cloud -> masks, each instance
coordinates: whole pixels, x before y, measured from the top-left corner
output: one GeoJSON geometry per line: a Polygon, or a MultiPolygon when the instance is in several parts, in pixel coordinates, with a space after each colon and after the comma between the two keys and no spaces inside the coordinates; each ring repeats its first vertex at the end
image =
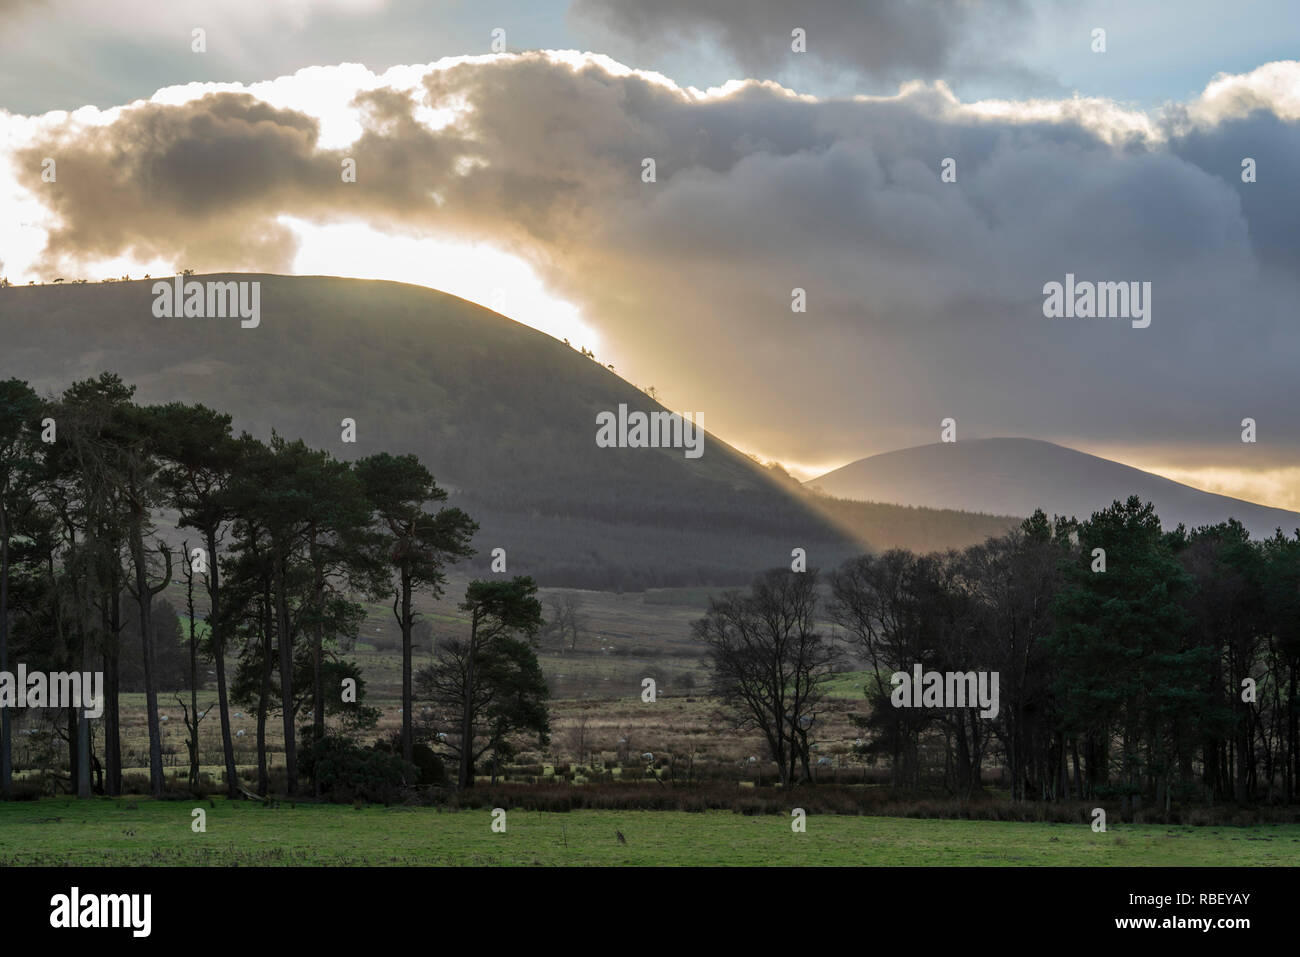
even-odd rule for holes
{"type": "Polygon", "coordinates": [[[1201,125],[1209,126],[1257,111],[1265,111],[1284,121],[1300,121],[1300,90],[1295,81],[1300,61],[1290,60],[1265,64],[1247,74],[1218,74],[1207,86],[1204,92],[1190,104],[1186,112],[1189,119],[1201,125]]]}
{"type": "Polygon", "coordinates": [[[40,193],[60,221],[49,234],[46,268],[58,271],[80,260],[128,254],[149,260],[165,253],[189,262],[218,255],[243,269],[264,261],[273,269],[287,265],[286,234],[265,220],[267,196],[290,202],[289,195],[324,178],[326,157],[316,151],[317,123],[303,114],[274,108],[247,95],[213,94],[179,106],[146,105],[121,111],[116,120],[101,128],[87,128],[74,123],[16,154],[16,165],[33,191],[40,189],[43,158],[54,158],[57,179],[40,193]]]}
{"type": "Polygon", "coordinates": [[[956,417],[959,436],[1072,437],[1080,445],[1197,447],[1204,463],[1244,469],[1239,421],[1249,415],[1261,423],[1257,464],[1294,464],[1300,443],[1294,405],[1296,262],[1296,196],[1283,171],[1296,168],[1300,146],[1287,98],[1300,79],[1300,64],[1268,67],[1237,83],[1252,96],[1224,98],[1221,85],[1162,115],[1149,116],[1103,100],[961,103],[942,83],[906,85],[896,96],[817,101],[771,83],[745,82],[705,93],[586,54],[537,53],[449,60],[380,77],[342,66],[353,82],[310,87],[288,78],[249,90],[194,90],[194,98],[25,124],[16,158],[23,185],[57,217],[43,258],[62,272],[95,257],[160,255],[201,270],[285,269],[293,254],[284,218],[307,223],[363,222],[378,230],[491,243],[524,257],[560,297],[578,305],[616,351],[620,374],[657,388],[675,408],[699,411],[710,428],[746,447],[803,461],[823,461],[935,441],[942,417],[956,417]],[[1152,282],[1152,325],[1134,330],[1126,320],[1044,319],[1042,287],[1069,274],[1088,280],[1152,282]],[[57,190],[38,183],[42,156],[59,158],[57,190]],[[1259,157],[1259,182],[1240,181],[1242,155],[1259,157]],[[340,162],[356,159],[357,183],[341,182],[340,162]],[[807,313],[789,308],[795,286],[807,291],[807,313]],[[956,160],[957,182],[940,181],[943,159],[956,160]],[[657,182],[641,181],[646,157],[656,160],[657,182]]]}
{"type": "Polygon", "coordinates": [[[24,14],[48,6],[50,0],[0,0],[0,17],[11,17],[24,14]]]}
{"type": "Polygon", "coordinates": [[[235,24],[252,27],[283,23],[300,28],[310,17],[330,14],[356,16],[376,13],[388,6],[388,0],[279,0],[275,3],[267,3],[262,0],[225,0],[218,8],[205,0],[170,0],[163,17],[156,0],[117,0],[112,4],[87,3],[83,0],[0,0],[0,15],[38,13],[45,18],[115,27],[129,24],[131,30],[164,33],[177,23],[188,22],[198,26],[209,24],[235,24]]]}
{"type": "Polygon", "coordinates": [[[1030,13],[1025,0],[900,0],[804,0],[796,5],[782,0],[662,0],[651,5],[631,0],[575,0],[570,12],[575,20],[601,26],[614,38],[623,38],[636,50],[655,55],[705,42],[728,54],[748,76],[792,78],[805,72],[822,77],[848,72],[883,80],[942,77],[957,67],[967,71],[975,66],[966,52],[978,46],[985,69],[1000,61],[997,53],[1030,13]],[[805,30],[806,53],[792,50],[792,30],[805,30]]]}
{"type": "Polygon", "coordinates": [[[91,103],[104,106],[145,97],[166,83],[187,80],[276,75],[315,63],[371,57],[395,34],[407,49],[427,56],[428,40],[417,17],[415,29],[407,29],[403,21],[412,19],[411,0],[229,0],[214,4],[211,0],[112,0],[12,0],[0,8],[0,107],[31,112],[91,103]],[[204,30],[203,52],[194,51],[194,30],[204,30]]]}

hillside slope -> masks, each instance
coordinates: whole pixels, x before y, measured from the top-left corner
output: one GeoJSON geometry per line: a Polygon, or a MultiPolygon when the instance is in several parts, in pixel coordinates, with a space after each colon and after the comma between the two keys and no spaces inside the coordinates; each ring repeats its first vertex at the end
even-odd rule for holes
{"type": "Polygon", "coordinates": [[[196,280],[255,280],[261,283],[261,326],[243,330],[238,319],[154,318],[152,281],[0,289],[0,377],[21,376],[42,391],[59,392],[74,380],[112,370],[137,387],[140,402],[196,401],[233,414],[236,426],[267,438],[272,428],[350,459],[382,450],[417,453],[482,527],[476,543],[483,558],[496,546],[507,548],[509,572],[535,574],[545,584],[605,588],[743,582],[759,569],[787,562],[796,543],[822,564],[846,557],[858,547],[746,457],[709,434],[700,458],[687,458],[681,449],[599,448],[595,441],[599,411],[660,410],[659,404],[600,365],[545,334],[455,297],[421,287],[388,282],[246,274],[191,277],[196,280]],[[356,444],[340,441],[343,418],[357,420],[356,444]]]}
{"type": "Polygon", "coordinates": [[[1006,515],[1028,515],[1038,506],[1048,513],[1084,517],[1134,493],[1154,504],[1163,524],[1170,529],[1180,522],[1191,528],[1237,518],[1257,537],[1268,537],[1279,526],[1289,535],[1300,525],[1300,514],[1201,491],[1126,465],[1043,441],[1019,438],[999,438],[934,444],[866,457],[807,482],[831,495],[847,498],[1006,515]]]}

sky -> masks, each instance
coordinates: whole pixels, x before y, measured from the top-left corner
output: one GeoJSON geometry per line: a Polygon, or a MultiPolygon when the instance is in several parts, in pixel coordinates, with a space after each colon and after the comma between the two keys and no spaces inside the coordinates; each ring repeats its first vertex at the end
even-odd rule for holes
{"type": "Polygon", "coordinates": [[[1025,435],[1104,455],[1199,487],[1281,507],[1300,508],[1300,429],[1295,386],[1300,344],[1300,61],[1300,5],[1290,2],[979,0],[558,0],[410,2],[403,0],[256,0],[90,3],[79,0],[0,0],[0,273],[12,281],[239,270],[393,279],[444,289],[587,348],[679,411],[697,411],[712,432],[807,479],[864,455],[938,441],[941,419],[955,418],[959,438],[1025,435]],[[1151,283],[1151,324],[1139,329],[1123,318],[1046,318],[1043,289],[1070,274],[1080,281],[1151,283]],[[1255,419],[1257,442],[1241,442],[1244,418],[1255,419]],[[356,182],[339,175],[354,160],[356,182]]]}

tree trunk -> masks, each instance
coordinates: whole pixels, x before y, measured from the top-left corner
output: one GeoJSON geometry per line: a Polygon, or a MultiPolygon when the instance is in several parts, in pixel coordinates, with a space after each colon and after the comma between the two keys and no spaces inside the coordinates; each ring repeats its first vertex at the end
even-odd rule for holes
{"type": "Polygon", "coordinates": [[[780,783],[783,788],[789,788],[793,777],[793,755],[787,754],[783,703],[777,702],[775,718],[775,732],[774,739],[770,739],[769,743],[778,768],[780,783]]]}
{"type": "Polygon", "coordinates": [[[198,664],[193,601],[193,578],[191,572],[187,579],[187,607],[190,631],[190,661],[191,707],[189,754],[190,760],[189,778],[191,789],[197,791],[199,784],[200,769],[199,754],[199,713],[197,705],[198,664]]]}
{"type": "MultiPolygon", "coordinates": [[[[314,743],[322,740],[325,732],[325,709],[322,664],[322,655],[324,632],[325,579],[319,556],[314,532],[311,543],[311,555],[314,577],[314,596],[317,618],[313,632],[313,724],[312,737],[314,743]]],[[[315,786],[315,794],[320,797],[320,789],[318,781],[315,786]]]]}
{"type": "Polygon", "coordinates": [[[963,710],[957,710],[954,732],[956,740],[956,767],[957,791],[963,799],[969,798],[972,788],[971,753],[971,744],[967,732],[967,713],[963,710]]]}
{"type": "Polygon", "coordinates": [[[89,798],[91,794],[90,737],[90,724],[83,707],[77,707],[75,711],[77,718],[77,753],[78,757],[77,774],[77,797],[82,798],[89,798]]]}
{"type": "Polygon", "coordinates": [[[465,684],[463,701],[460,757],[458,779],[458,789],[463,789],[472,786],[471,769],[471,755],[473,744],[473,731],[472,712],[475,674],[475,661],[477,650],[477,636],[478,614],[477,609],[472,615],[471,632],[467,659],[465,684]]]}
{"type": "Polygon", "coordinates": [[[109,598],[109,607],[106,642],[104,657],[106,705],[105,710],[105,761],[107,773],[106,791],[109,796],[119,796],[122,790],[122,770],[120,724],[120,653],[119,638],[122,626],[121,617],[121,585],[116,570],[110,577],[111,594],[109,598]]]}
{"type": "MultiPolygon", "coordinates": [[[[78,798],[86,799],[91,796],[90,735],[90,719],[86,717],[84,703],[90,688],[82,687],[82,701],[74,704],[73,712],[76,718],[76,748],[77,758],[76,791],[78,798]]],[[[77,671],[84,674],[87,657],[87,643],[85,631],[81,629],[80,638],[80,648],[77,657],[73,662],[77,671]]]]}
{"type": "Polygon", "coordinates": [[[1083,800],[1084,797],[1079,755],[1078,742],[1077,737],[1071,737],[1071,750],[1073,766],[1073,774],[1075,795],[1078,800],[1083,800]]]}
{"type": "Polygon", "coordinates": [[[270,699],[273,662],[272,655],[272,638],[271,595],[269,589],[264,593],[262,601],[263,615],[261,640],[262,644],[262,677],[258,705],[257,731],[259,794],[264,797],[269,794],[269,775],[267,763],[266,732],[266,725],[270,699]]]}
{"type": "Polygon", "coordinates": [[[286,770],[286,793],[291,797],[297,792],[297,772],[293,701],[292,650],[285,569],[286,558],[280,546],[276,548],[276,570],[277,578],[276,599],[278,618],[279,659],[282,693],[282,706],[286,770]]]}
{"type": "Polygon", "coordinates": [[[411,615],[412,587],[409,574],[403,571],[401,578],[401,603],[402,611],[401,623],[403,656],[402,673],[402,715],[401,734],[403,757],[406,762],[413,763],[412,715],[413,704],[412,681],[412,626],[411,615]]]}
{"type": "Polygon", "coordinates": [[[104,744],[107,773],[105,793],[112,797],[121,793],[114,782],[120,775],[118,760],[119,756],[114,754],[114,740],[119,738],[119,730],[116,720],[117,716],[113,707],[114,699],[117,692],[111,651],[105,649],[101,660],[105,676],[104,686],[105,690],[104,726],[105,738],[104,744]]]}
{"type": "Polygon", "coordinates": [[[133,517],[130,527],[130,545],[135,572],[137,602],[139,608],[150,755],[150,782],[151,794],[156,798],[162,797],[164,788],[164,776],[162,762],[161,733],[159,722],[151,609],[152,594],[148,581],[148,571],[141,524],[141,519],[138,515],[133,517]]]}
{"type": "MultiPolygon", "coordinates": [[[[1238,756],[1234,786],[1235,799],[1240,803],[1254,797],[1248,784],[1254,769],[1250,705],[1236,695],[1234,701],[1234,709],[1236,713],[1235,731],[1237,736],[1235,749],[1238,756]]],[[[1233,688],[1239,688],[1241,684],[1240,680],[1234,677],[1233,688]]]]}
{"type": "Polygon", "coordinates": [[[1300,710],[1294,703],[1298,700],[1297,695],[1297,672],[1300,668],[1300,661],[1292,660],[1288,700],[1293,703],[1288,709],[1286,788],[1285,798],[1288,804],[1296,798],[1297,772],[1300,767],[1300,754],[1297,754],[1297,749],[1300,745],[1300,710]]]}
{"type": "Polygon", "coordinates": [[[225,643],[219,609],[219,572],[216,550],[216,529],[211,527],[206,534],[206,543],[208,550],[208,587],[210,603],[209,622],[217,681],[219,716],[221,727],[222,743],[228,796],[233,799],[238,797],[238,777],[234,759],[225,664],[225,643]]]}

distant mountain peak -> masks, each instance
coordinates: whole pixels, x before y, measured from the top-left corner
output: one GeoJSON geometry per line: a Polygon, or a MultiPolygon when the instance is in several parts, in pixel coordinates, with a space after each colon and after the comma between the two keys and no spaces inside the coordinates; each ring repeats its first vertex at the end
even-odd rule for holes
{"type": "Polygon", "coordinates": [[[1140,469],[1045,440],[1019,437],[997,437],[918,446],[866,457],[808,481],[807,485],[841,498],[997,514],[1028,515],[1040,507],[1049,515],[1060,514],[1083,518],[1133,494],[1152,502],[1167,529],[1182,523],[1190,528],[1218,523],[1230,517],[1239,519],[1255,537],[1269,537],[1278,526],[1288,534],[1300,526],[1300,514],[1199,490],[1140,469]]]}

